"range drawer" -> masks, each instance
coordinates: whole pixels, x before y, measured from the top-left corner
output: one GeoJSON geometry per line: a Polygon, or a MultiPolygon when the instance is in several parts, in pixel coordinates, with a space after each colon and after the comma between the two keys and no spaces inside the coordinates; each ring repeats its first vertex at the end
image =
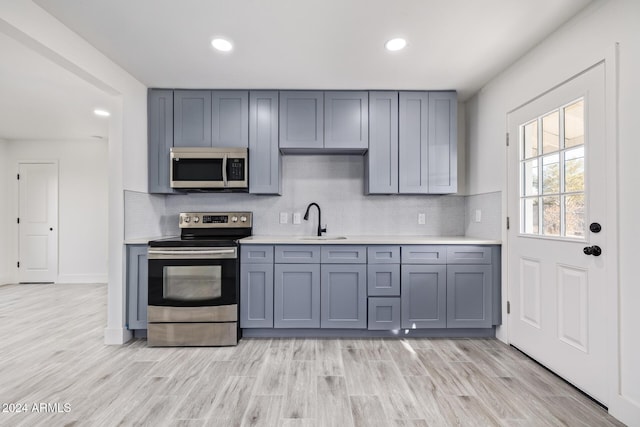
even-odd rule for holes
{"type": "Polygon", "coordinates": [[[279,245],[275,247],[275,263],[286,264],[298,264],[320,263],[321,255],[320,245],[279,245]]]}
{"type": "Polygon", "coordinates": [[[492,250],[491,246],[456,245],[447,247],[447,264],[491,264],[492,260],[491,254],[492,250]]]}
{"type": "Polygon", "coordinates": [[[367,262],[367,252],[365,246],[338,245],[334,246],[328,245],[323,245],[321,248],[321,262],[324,264],[339,264],[343,263],[356,264],[363,264],[367,262]]]}
{"type": "Polygon", "coordinates": [[[270,245],[241,245],[241,263],[259,263],[263,264],[265,263],[269,264],[273,263],[274,259],[274,247],[270,245]]]}
{"type": "Polygon", "coordinates": [[[409,245],[407,246],[402,246],[401,253],[402,264],[447,264],[447,246],[441,245],[409,245]]]}
{"type": "Polygon", "coordinates": [[[368,264],[400,264],[400,246],[369,246],[367,250],[368,252],[368,264]]]}

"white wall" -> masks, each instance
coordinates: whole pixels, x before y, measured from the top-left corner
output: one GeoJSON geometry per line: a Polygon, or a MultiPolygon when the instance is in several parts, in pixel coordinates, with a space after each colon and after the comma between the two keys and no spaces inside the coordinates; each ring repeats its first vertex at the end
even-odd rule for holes
{"type": "MultiPolygon", "coordinates": [[[[620,333],[620,382],[613,386],[610,409],[613,414],[630,425],[640,425],[640,349],[640,342],[637,331],[640,324],[640,289],[636,261],[636,246],[640,233],[640,224],[637,218],[640,205],[637,188],[640,174],[637,164],[640,157],[640,145],[637,140],[637,125],[640,114],[640,86],[637,81],[640,74],[640,38],[638,28],[640,21],[640,3],[636,0],[602,0],[595,3],[498,76],[467,103],[468,189],[470,195],[505,190],[505,158],[506,113],[605,58],[612,59],[615,43],[619,41],[618,98],[618,185],[618,204],[617,209],[619,232],[618,248],[609,248],[619,252],[619,268],[620,316],[617,320],[620,333]]],[[[616,123],[608,121],[608,132],[616,128],[616,123]]],[[[609,91],[607,95],[610,101],[615,91],[609,91]]],[[[616,286],[614,278],[609,286],[616,286]]]]}
{"type": "Polygon", "coordinates": [[[6,251],[6,242],[8,238],[7,230],[8,220],[5,212],[9,209],[9,201],[6,195],[6,185],[5,172],[7,168],[6,163],[6,154],[7,146],[5,141],[0,139],[0,285],[9,283],[8,262],[8,255],[6,251]]]}
{"type": "Polygon", "coordinates": [[[63,67],[113,96],[113,109],[109,124],[109,142],[108,147],[109,169],[108,211],[109,225],[108,262],[108,302],[107,325],[105,331],[105,343],[118,344],[127,341],[132,335],[125,329],[124,262],[124,204],[123,189],[146,191],[146,87],[79,36],[31,1],[0,2],[0,30],[63,67]]]}
{"type": "MultiPolygon", "coordinates": [[[[107,222],[108,180],[107,141],[10,141],[3,144],[5,148],[4,188],[6,205],[4,210],[7,238],[3,240],[1,246],[7,260],[18,260],[18,240],[17,225],[14,219],[17,215],[18,197],[18,186],[15,177],[20,161],[50,160],[58,162],[58,176],[59,198],[58,202],[59,220],[58,227],[59,239],[58,283],[107,282],[107,222]]],[[[12,262],[8,269],[9,282],[17,283],[18,271],[12,262]]]]}

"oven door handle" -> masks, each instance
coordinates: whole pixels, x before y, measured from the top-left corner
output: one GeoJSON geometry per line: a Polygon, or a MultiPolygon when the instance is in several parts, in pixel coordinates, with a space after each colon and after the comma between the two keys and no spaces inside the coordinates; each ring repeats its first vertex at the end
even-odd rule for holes
{"type": "Polygon", "coordinates": [[[227,249],[194,249],[182,250],[160,249],[148,248],[148,259],[205,259],[228,258],[237,258],[237,253],[235,248],[227,249]]]}

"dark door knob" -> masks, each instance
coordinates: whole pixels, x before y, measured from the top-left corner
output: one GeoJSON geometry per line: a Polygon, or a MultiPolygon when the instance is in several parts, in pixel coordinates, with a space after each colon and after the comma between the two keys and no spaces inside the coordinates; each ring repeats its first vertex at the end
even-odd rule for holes
{"type": "Polygon", "coordinates": [[[588,255],[599,256],[602,254],[602,250],[599,246],[595,245],[594,246],[586,247],[583,250],[584,254],[588,255]]]}
{"type": "Polygon", "coordinates": [[[593,223],[591,223],[589,228],[591,232],[595,233],[599,233],[602,229],[601,225],[599,223],[595,222],[593,223]]]}
{"type": "Polygon", "coordinates": [[[50,231],[53,231],[53,228],[51,226],[50,231]]]}

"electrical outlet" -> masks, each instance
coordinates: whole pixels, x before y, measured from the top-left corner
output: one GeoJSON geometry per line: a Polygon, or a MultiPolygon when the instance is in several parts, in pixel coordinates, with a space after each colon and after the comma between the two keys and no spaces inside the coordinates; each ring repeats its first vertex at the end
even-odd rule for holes
{"type": "Polygon", "coordinates": [[[288,222],[288,213],[286,212],[280,212],[279,217],[279,223],[282,224],[287,224],[288,222]]]}
{"type": "Polygon", "coordinates": [[[481,222],[481,220],[482,214],[480,209],[476,209],[475,212],[475,222],[481,222]]]}
{"type": "Polygon", "coordinates": [[[297,212],[293,213],[293,224],[299,225],[300,223],[301,225],[301,214],[300,212],[297,212]]]}
{"type": "Polygon", "coordinates": [[[426,217],[425,213],[418,213],[418,224],[421,225],[425,225],[426,223],[426,217]]]}

